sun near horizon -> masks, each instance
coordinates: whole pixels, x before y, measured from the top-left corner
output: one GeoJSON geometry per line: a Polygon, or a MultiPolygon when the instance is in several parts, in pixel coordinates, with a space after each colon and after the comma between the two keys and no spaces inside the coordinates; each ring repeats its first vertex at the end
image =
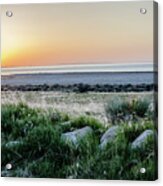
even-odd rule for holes
{"type": "Polygon", "coordinates": [[[153,5],[152,1],[141,2],[118,2],[117,7],[115,2],[89,3],[40,4],[16,5],[2,5],[1,20],[1,66],[4,67],[42,66],[77,64],[89,64],[114,63],[146,63],[153,62],[153,38],[150,36],[153,35],[153,12],[152,14],[153,5]],[[140,14],[140,7],[147,8],[147,14],[140,14]],[[7,17],[5,11],[9,10],[13,12],[13,17],[7,17]]]}

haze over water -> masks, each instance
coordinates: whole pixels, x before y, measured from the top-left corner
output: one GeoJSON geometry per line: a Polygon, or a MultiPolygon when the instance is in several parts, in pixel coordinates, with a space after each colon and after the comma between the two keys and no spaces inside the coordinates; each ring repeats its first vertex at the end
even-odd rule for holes
{"type": "Polygon", "coordinates": [[[153,64],[149,63],[145,63],[143,64],[141,63],[129,64],[125,63],[127,64],[89,64],[71,65],[67,65],[49,66],[44,66],[26,67],[8,68],[2,68],[2,75],[25,74],[31,74],[50,73],[70,73],[89,72],[151,72],[155,69],[153,69],[153,64]]]}

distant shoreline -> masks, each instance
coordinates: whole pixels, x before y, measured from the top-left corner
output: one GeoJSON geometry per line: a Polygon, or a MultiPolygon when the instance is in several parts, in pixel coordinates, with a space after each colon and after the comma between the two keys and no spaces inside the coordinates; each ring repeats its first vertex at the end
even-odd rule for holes
{"type": "Polygon", "coordinates": [[[65,85],[58,85],[60,84],[49,85],[45,84],[41,85],[22,85],[18,86],[2,85],[1,87],[1,91],[50,91],[59,92],[57,91],[64,92],[74,92],[78,93],[93,92],[142,92],[157,91],[157,89],[156,85],[152,84],[145,84],[133,85],[129,84],[123,85],[108,85],[110,84],[98,85],[100,84],[92,85],[85,84],[79,83],[81,84],[65,85]]]}

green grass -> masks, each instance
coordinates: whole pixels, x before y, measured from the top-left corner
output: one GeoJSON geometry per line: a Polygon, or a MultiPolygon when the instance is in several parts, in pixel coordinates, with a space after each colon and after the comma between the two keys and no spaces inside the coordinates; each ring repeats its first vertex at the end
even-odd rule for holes
{"type": "Polygon", "coordinates": [[[135,114],[137,119],[132,118],[128,121],[122,119],[120,125],[120,131],[112,143],[109,143],[103,151],[99,147],[100,138],[105,131],[111,126],[105,126],[98,120],[88,116],[71,117],[65,113],[58,112],[46,111],[39,109],[33,109],[22,103],[17,105],[11,104],[2,105],[1,119],[2,139],[2,176],[29,177],[40,177],[63,178],[90,179],[108,179],[141,180],[153,180],[157,179],[157,166],[156,161],[157,157],[155,149],[155,138],[148,139],[146,147],[138,150],[131,150],[131,144],[135,138],[147,129],[155,130],[156,128],[154,122],[150,117],[146,116],[147,108],[146,102],[143,100],[139,104],[137,100],[133,102],[119,102],[118,105],[111,105],[107,111],[111,115],[115,117],[119,112],[124,116],[129,113],[131,115],[135,114]],[[93,135],[82,140],[78,148],[74,148],[69,144],[61,140],[61,133],[72,131],[86,126],[90,126],[93,130],[93,135]],[[13,166],[11,170],[6,170],[5,165],[10,162],[13,166]],[[141,175],[140,170],[141,166],[142,167],[146,168],[146,173],[141,175]]]}

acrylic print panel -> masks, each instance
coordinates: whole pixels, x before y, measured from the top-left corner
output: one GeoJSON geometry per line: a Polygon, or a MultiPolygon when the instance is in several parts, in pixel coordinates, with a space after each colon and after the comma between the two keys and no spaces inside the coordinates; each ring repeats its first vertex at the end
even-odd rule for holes
{"type": "Polygon", "coordinates": [[[1,20],[2,71],[1,76],[2,81],[1,92],[1,107],[2,169],[1,176],[6,177],[60,178],[73,179],[96,179],[119,180],[157,180],[157,110],[155,93],[157,86],[155,79],[158,71],[154,68],[157,61],[156,53],[157,47],[157,4],[151,1],[117,2],[82,3],[2,5],[1,20]]]}

